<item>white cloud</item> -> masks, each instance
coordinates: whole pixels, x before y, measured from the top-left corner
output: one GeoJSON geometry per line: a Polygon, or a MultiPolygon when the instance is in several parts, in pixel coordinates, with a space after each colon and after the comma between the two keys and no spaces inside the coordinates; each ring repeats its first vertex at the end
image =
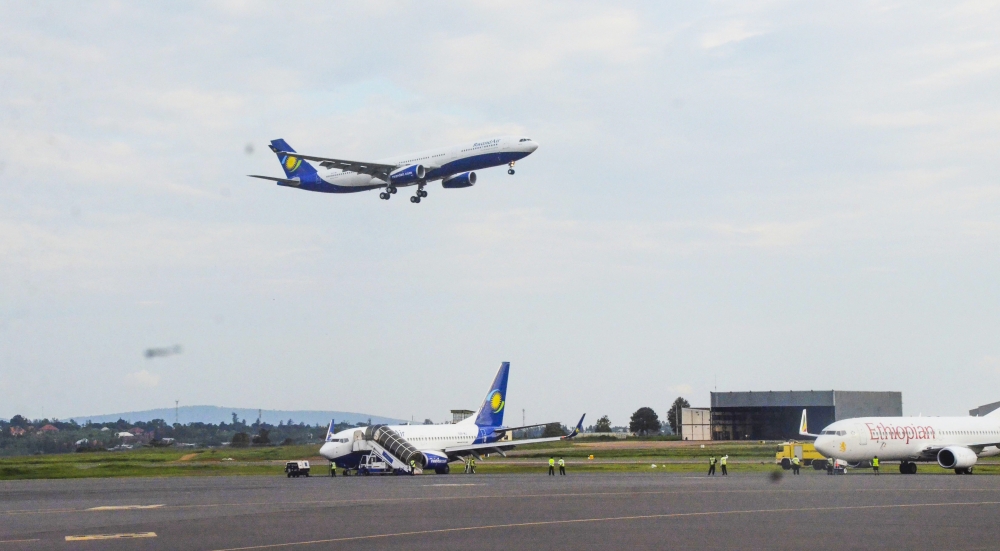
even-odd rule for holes
{"type": "Polygon", "coordinates": [[[703,33],[700,38],[700,46],[706,49],[712,49],[731,44],[741,42],[748,39],[765,34],[765,31],[753,29],[751,25],[748,21],[738,20],[732,20],[719,23],[709,30],[703,33]]]}
{"type": "Polygon", "coordinates": [[[161,378],[160,375],[152,373],[145,369],[125,375],[126,383],[132,386],[142,388],[153,388],[158,386],[161,378]]]}

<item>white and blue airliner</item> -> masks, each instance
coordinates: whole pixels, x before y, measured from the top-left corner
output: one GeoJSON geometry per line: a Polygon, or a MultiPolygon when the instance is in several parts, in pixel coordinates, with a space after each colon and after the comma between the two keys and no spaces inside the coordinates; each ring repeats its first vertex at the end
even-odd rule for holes
{"type": "Polygon", "coordinates": [[[508,165],[508,174],[513,175],[515,163],[534,152],[539,146],[533,139],[520,136],[505,136],[459,145],[392,157],[373,162],[364,162],[299,154],[282,139],[271,140],[270,147],[278,157],[286,176],[282,178],[258,175],[249,176],[275,182],[279,185],[322,193],[349,193],[381,189],[380,198],[387,201],[401,187],[417,186],[416,194],[409,199],[415,204],[428,195],[424,188],[430,182],[441,180],[442,187],[450,190],[474,186],[478,178],[474,171],[504,165],[508,165]],[[316,162],[323,170],[319,171],[308,162],[316,162]]]}
{"type": "MultiPolygon", "coordinates": [[[[570,434],[562,436],[515,440],[509,439],[514,430],[543,426],[548,423],[506,428],[503,424],[509,368],[509,362],[503,362],[481,406],[475,414],[458,423],[438,425],[397,425],[388,427],[402,438],[416,453],[417,463],[423,468],[433,469],[439,474],[449,473],[449,462],[485,453],[503,453],[517,445],[555,441],[573,438],[582,431],[583,415],[570,434]]],[[[365,438],[365,427],[351,428],[334,433],[332,421],[325,442],[320,449],[320,454],[339,467],[345,469],[357,469],[362,457],[370,452],[356,449],[354,441],[365,438]]]]}

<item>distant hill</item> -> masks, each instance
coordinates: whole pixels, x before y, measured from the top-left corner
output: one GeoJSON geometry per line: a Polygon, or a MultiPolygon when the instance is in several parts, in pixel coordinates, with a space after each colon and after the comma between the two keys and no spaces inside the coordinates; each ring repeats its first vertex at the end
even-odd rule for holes
{"type": "MultiPolygon", "coordinates": [[[[335,419],[337,423],[345,422],[350,423],[366,422],[396,424],[404,422],[396,419],[354,412],[302,410],[264,410],[260,411],[262,422],[276,425],[282,421],[286,423],[291,419],[295,424],[302,423],[309,425],[328,425],[331,419],[335,419]]],[[[236,408],[213,406],[184,406],[177,409],[178,421],[182,424],[197,422],[217,424],[223,422],[230,423],[235,412],[239,418],[251,424],[258,419],[258,409],[236,408]]],[[[122,419],[131,422],[147,422],[157,419],[162,419],[172,424],[175,420],[175,408],[162,408],[149,410],[108,414],[75,416],[69,418],[81,423],[89,421],[96,423],[112,422],[122,419]]]]}

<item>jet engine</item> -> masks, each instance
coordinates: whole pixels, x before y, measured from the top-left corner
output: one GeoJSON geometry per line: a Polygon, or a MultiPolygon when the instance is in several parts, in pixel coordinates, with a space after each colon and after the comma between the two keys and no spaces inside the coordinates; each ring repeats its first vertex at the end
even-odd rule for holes
{"type": "Polygon", "coordinates": [[[442,180],[442,187],[444,188],[451,189],[464,188],[473,186],[476,182],[477,178],[475,172],[466,172],[451,176],[442,180]]]}
{"type": "Polygon", "coordinates": [[[438,468],[448,464],[448,460],[447,456],[442,455],[438,452],[434,451],[421,451],[423,458],[423,463],[425,468],[438,468]]]}
{"type": "Polygon", "coordinates": [[[392,185],[408,185],[424,179],[426,176],[426,169],[423,165],[417,164],[397,169],[389,174],[389,180],[392,185]]]}
{"type": "Polygon", "coordinates": [[[937,458],[938,463],[942,468],[949,469],[965,469],[974,466],[977,461],[977,454],[969,448],[961,446],[949,446],[939,450],[937,458]]]}

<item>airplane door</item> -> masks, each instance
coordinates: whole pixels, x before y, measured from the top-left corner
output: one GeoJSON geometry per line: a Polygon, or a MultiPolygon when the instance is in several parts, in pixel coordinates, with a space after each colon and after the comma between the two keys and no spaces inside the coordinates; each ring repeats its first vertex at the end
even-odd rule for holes
{"type": "Polygon", "coordinates": [[[859,445],[867,445],[867,438],[865,438],[861,425],[854,425],[852,431],[852,436],[856,435],[859,445]]]}

